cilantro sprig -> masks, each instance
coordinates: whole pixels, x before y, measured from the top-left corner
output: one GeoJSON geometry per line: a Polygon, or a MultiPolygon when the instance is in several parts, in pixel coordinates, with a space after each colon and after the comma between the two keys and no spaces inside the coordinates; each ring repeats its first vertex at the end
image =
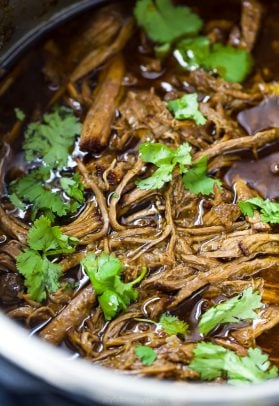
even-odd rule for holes
{"type": "Polygon", "coordinates": [[[168,101],[167,104],[168,109],[172,112],[177,120],[184,120],[189,119],[195,121],[197,125],[202,125],[206,123],[206,119],[199,110],[198,97],[197,93],[190,94],[185,94],[180,98],[168,101]]]}
{"type": "Polygon", "coordinates": [[[142,363],[143,364],[147,366],[152,365],[157,358],[157,355],[155,351],[150,347],[141,345],[137,345],[135,348],[135,353],[142,363]]]}
{"type": "Polygon", "coordinates": [[[248,320],[255,320],[258,316],[255,310],[260,309],[263,305],[261,301],[261,295],[257,292],[253,292],[253,288],[249,287],[242,293],[230,299],[220,303],[212,307],[203,314],[199,322],[199,329],[200,333],[206,335],[217,326],[220,324],[231,323],[237,323],[241,321],[248,320]]]}
{"type": "Polygon", "coordinates": [[[265,200],[260,197],[256,197],[243,201],[238,202],[239,208],[243,214],[249,217],[253,217],[255,211],[259,209],[260,217],[263,222],[270,223],[279,223],[279,203],[273,202],[268,199],[265,200]]]}
{"type": "Polygon", "coordinates": [[[41,302],[46,299],[47,292],[53,293],[59,289],[59,279],[61,275],[61,266],[50,261],[47,257],[53,255],[74,252],[74,247],[79,241],[75,238],[69,237],[63,234],[61,230],[58,226],[52,227],[50,220],[43,216],[35,221],[28,233],[28,247],[20,254],[16,257],[16,265],[19,272],[25,278],[24,282],[28,292],[33,300],[41,302]]]}
{"type": "Polygon", "coordinates": [[[201,379],[206,380],[212,380],[221,377],[228,378],[228,383],[236,385],[261,382],[261,381],[277,377],[278,371],[276,366],[271,367],[271,365],[267,355],[261,352],[260,348],[249,348],[247,356],[241,357],[232,351],[224,348],[224,347],[207,342],[200,342],[193,351],[195,356],[189,366],[189,367],[200,374],[201,379]]]}
{"type": "Polygon", "coordinates": [[[122,282],[120,276],[123,271],[123,266],[120,260],[113,255],[103,252],[97,257],[94,253],[89,253],[81,262],[91,282],[98,297],[99,304],[103,311],[106,320],[110,320],[116,316],[121,310],[125,310],[129,304],[137,299],[138,293],[136,289],[134,289],[134,285],[138,284],[144,277],[147,271],[145,267],[140,275],[140,276],[133,281],[128,283],[122,282]]]}
{"type": "Polygon", "coordinates": [[[196,35],[200,30],[203,23],[199,16],[194,13],[188,6],[174,6],[171,0],[138,0],[135,7],[134,13],[139,26],[143,27],[150,39],[159,43],[167,43],[172,42],[184,35],[196,35]]]}
{"type": "Polygon", "coordinates": [[[186,189],[187,189],[193,193],[209,194],[213,193],[213,188],[214,184],[218,184],[221,188],[221,184],[220,180],[211,178],[207,176],[207,157],[204,157],[192,164],[191,148],[188,143],[184,143],[176,149],[172,149],[163,144],[147,142],[140,145],[139,152],[140,159],[145,162],[155,164],[158,168],[151,176],[145,179],[136,181],[136,183],[139,188],[144,190],[159,189],[172,179],[172,174],[177,164],[179,167],[179,171],[183,176],[183,183],[186,189]]]}
{"type": "Polygon", "coordinates": [[[81,125],[70,109],[61,106],[57,107],[51,112],[43,116],[42,122],[34,122],[29,124],[24,135],[25,139],[23,144],[23,148],[25,152],[25,157],[27,161],[31,161],[37,158],[41,158],[46,164],[52,168],[61,168],[67,165],[69,150],[72,146],[77,135],[80,134],[81,125]]]}
{"type": "Polygon", "coordinates": [[[169,335],[176,335],[180,334],[183,335],[187,334],[189,328],[188,324],[178,318],[178,317],[168,314],[165,313],[161,315],[158,326],[163,330],[169,335]]]}
{"type": "Polygon", "coordinates": [[[25,114],[20,108],[16,107],[15,109],[14,107],[14,110],[16,117],[19,121],[24,121],[24,120],[26,116],[25,114]]]}
{"type": "Polygon", "coordinates": [[[70,201],[64,201],[59,190],[55,191],[51,190],[51,184],[49,180],[51,177],[51,172],[50,167],[42,166],[37,169],[32,170],[26,175],[10,183],[9,187],[10,195],[9,197],[14,206],[24,211],[28,205],[31,205],[32,215],[32,220],[34,220],[39,212],[42,212],[51,218],[56,215],[60,217],[77,210],[77,209],[83,201],[83,191],[84,187],[80,180],[79,174],[75,174],[72,178],[68,178],[64,177],[60,178],[60,184],[62,189],[66,194],[67,199],[71,198],[70,201]]]}
{"type": "Polygon", "coordinates": [[[66,194],[68,196],[75,200],[76,202],[80,204],[83,202],[84,198],[83,193],[84,189],[84,185],[81,182],[80,176],[79,173],[75,173],[72,178],[68,177],[61,177],[59,180],[61,187],[66,194]]]}
{"type": "Polygon", "coordinates": [[[174,54],[180,64],[182,60],[182,66],[189,70],[193,70],[202,67],[209,71],[212,71],[218,74],[227,81],[234,82],[242,82],[250,72],[252,67],[252,58],[249,52],[243,49],[223,45],[219,43],[213,44],[212,45],[207,37],[200,36],[200,37],[185,39],[178,43],[177,47],[174,54]]]}
{"type": "Polygon", "coordinates": [[[209,157],[205,156],[194,162],[187,172],[184,173],[183,178],[183,183],[186,189],[195,194],[201,193],[204,195],[208,195],[213,193],[213,188],[216,183],[222,189],[222,183],[219,179],[213,178],[207,176],[208,158],[209,157]]]}

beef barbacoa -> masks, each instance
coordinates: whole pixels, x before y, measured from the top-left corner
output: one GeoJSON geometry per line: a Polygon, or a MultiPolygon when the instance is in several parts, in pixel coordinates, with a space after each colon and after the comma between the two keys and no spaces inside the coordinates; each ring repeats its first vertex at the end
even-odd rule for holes
{"type": "Polygon", "coordinates": [[[254,382],[277,376],[279,329],[279,203],[275,203],[279,195],[279,32],[278,27],[279,7],[276,1],[262,2],[251,0],[220,2],[172,2],[168,0],[138,0],[134,4],[119,2],[72,21],[52,34],[24,57],[0,84],[1,182],[0,229],[0,302],[4,311],[44,340],[57,345],[63,344],[92,362],[133,374],[180,380],[212,380],[231,383],[254,382]]]}

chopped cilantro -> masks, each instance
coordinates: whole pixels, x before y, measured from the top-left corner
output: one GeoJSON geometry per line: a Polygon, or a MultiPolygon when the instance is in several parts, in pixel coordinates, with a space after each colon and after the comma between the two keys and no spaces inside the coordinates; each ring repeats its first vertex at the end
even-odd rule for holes
{"type": "Polygon", "coordinates": [[[199,329],[200,333],[206,335],[217,326],[220,324],[229,323],[237,323],[244,320],[255,320],[258,316],[255,310],[260,308],[264,305],[261,302],[261,297],[258,292],[253,292],[253,288],[249,287],[243,293],[236,296],[230,299],[220,303],[212,307],[207,311],[203,314],[199,322],[199,329]]]}
{"type": "Polygon", "coordinates": [[[81,126],[78,122],[72,111],[64,107],[58,107],[50,113],[44,115],[42,122],[34,122],[29,125],[25,133],[25,140],[23,146],[25,153],[26,160],[31,161],[38,157],[40,158],[48,165],[52,168],[61,168],[67,164],[69,151],[74,142],[75,136],[80,133],[81,126]]]}
{"type": "Polygon", "coordinates": [[[166,43],[174,41],[184,35],[194,35],[198,33],[202,26],[202,22],[198,15],[195,14],[189,7],[183,6],[174,6],[171,0],[137,0],[134,12],[138,25],[143,27],[149,37],[154,41],[161,43],[166,43]]]}
{"type": "Polygon", "coordinates": [[[153,364],[156,359],[157,359],[157,355],[155,351],[150,347],[141,345],[137,345],[135,348],[135,353],[142,363],[143,364],[148,366],[153,364]]]}
{"type": "Polygon", "coordinates": [[[66,235],[62,233],[60,227],[56,226],[51,226],[51,221],[46,217],[42,216],[34,222],[34,223],[28,234],[28,245],[34,250],[39,251],[43,251],[47,255],[55,255],[63,253],[71,253],[76,250],[72,247],[78,243],[78,239],[66,235]]]}
{"type": "Polygon", "coordinates": [[[172,335],[183,334],[183,335],[187,334],[188,330],[188,325],[177,317],[169,314],[164,313],[160,318],[159,323],[159,325],[167,334],[172,335]]]}
{"type": "Polygon", "coordinates": [[[24,120],[26,116],[24,112],[19,108],[15,108],[14,111],[17,119],[21,121],[23,121],[24,120]]]}
{"type": "Polygon", "coordinates": [[[174,165],[161,165],[151,176],[145,179],[137,181],[136,184],[140,189],[144,190],[159,189],[163,187],[165,183],[171,181],[172,177],[172,172],[174,168],[174,165]]]}
{"type": "Polygon", "coordinates": [[[71,204],[64,202],[59,192],[60,191],[51,191],[50,184],[46,183],[51,175],[50,167],[43,166],[33,170],[28,174],[10,183],[10,200],[16,207],[22,210],[26,209],[26,205],[31,204],[32,206],[32,219],[36,218],[38,212],[43,212],[47,215],[53,218],[53,215],[59,216],[63,216],[70,212],[74,212],[83,200],[83,187],[77,174],[72,178],[61,178],[60,181],[61,186],[72,200],[71,204]]]}
{"type": "Polygon", "coordinates": [[[16,257],[16,263],[19,273],[23,275],[25,279],[25,285],[32,299],[40,302],[46,299],[46,292],[54,293],[59,287],[59,278],[61,275],[61,268],[59,264],[52,263],[47,257],[47,256],[56,254],[73,252],[75,250],[71,247],[77,244],[78,240],[67,236],[62,233],[59,227],[51,227],[50,220],[43,216],[36,221],[28,233],[28,247],[20,254],[16,257]]]}
{"type": "Polygon", "coordinates": [[[195,93],[191,94],[186,94],[180,98],[173,100],[169,101],[167,104],[168,109],[172,112],[177,120],[184,120],[189,119],[195,121],[197,125],[202,125],[206,123],[206,119],[199,110],[198,99],[198,95],[195,93]]]}
{"type": "Polygon", "coordinates": [[[131,302],[137,299],[139,293],[133,287],[134,285],[139,283],[144,277],[146,273],[146,268],[144,268],[140,276],[133,281],[128,283],[121,282],[120,275],[123,270],[122,262],[113,255],[109,255],[104,252],[97,257],[92,253],[88,254],[81,262],[91,282],[98,297],[99,303],[103,311],[106,320],[110,320],[116,316],[121,310],[125,310],[131,302]]]}
{"type": "Polygon", "coordinates": [[[60,184],[65,193],[70,197],[74,199],[77,203],[82,203],[84,199],[83,193],[84,189],[84,185],[81,182],[79,173],[75,173],[72,178],[65,177],[61,177],[60,180],[60,184]]]}
{"type": "Polygon", "coordinates": [[[26,205],[21,201],[15,193],[11,193],[13,194],[10,194],[9,198],[12,204],[17,208],[21,210],[25,210],[26,209],[26,205]]]}
{"type": "Polygon", "coordinates": [[[148,190],[151,189],[157,189],[162,188],[164,184],[172,179],[172,173],[176,164],[179,164],[182,172],[185,168],[183,166],[191,164],[191,156],[190,152],[191,148],[189,144],[185,143],[175,150],[167,147],[164,144],[147,142],[148,143],[141,144],[139,149],[140,157],[144,162],[149,162],[154,164],[159,167],[153,174],[152,176],[146,179],[141,180],[136,183],[139,188],[148,190]]]}
{"type": "Polygon", "coordinates": [[[212,380],[218,377],[224,377],[228,378],[228,382],[235,385],[240,384],[256,383],[268,379],[277,377],[278,373],[277,367],[271,365],[266,354],[263,354],[259,348],[249,348],[247,356],[241,357],[232,351],[228,350],[221,346],[205,342],[200,342],[194,350],[194,357],[189,367],[200,374],[201,379],[208,380],[212,380]]]}
{"type": "Polygon", "coordinates": [[[279,223],[279,203],[272,202],[268,199],[265,200],[260,197],[255,197],[244,201],[240,201],[238,204],[242,213],[249,217],[253,217],[255,209],[260,211],[260,217],[263,222],[270,223],[279,223]]]}
{"type": "Polygon", "coordinates": [[[177,58],[179,63],[181,63],[183,67],[189,70],[193,70],[197,69],[202,66],[203,66],[204,62],[209,56],[210,51],[209,47],[210,43],[208,38],[204,36],[200,36],[200,37],[184,39],[178,43],[177,48],[174,52],[174,56],[177,58]]]}
{"type": "Polygon", "coordinates": [[[202,67],[209,71],[213,71],[217,73],[226,80],[232,82],[242,82],[251,71],[252,63],[252,57],[246,50],[223,45],[218,43],[211,45],[209,39],[206,37],[198,37],[193,39],[183,39],[178,45],[174,53],[180,63],[182,62],[183,67],[190,70],[196,69],[202,67]]]}
{"type": "Polygon", "coordinates": [[[55,264],[48,260],[46,256],[42,255],[35,251],[29,248],[28,248],[17,257],[17,268],[19,273],[23,275],[25,279],[24,283],[27,288],[27,290],[33,300],[40,302],[46,299],[46,291],[53,293],[59,288],[59,278],[61,275],[61,268],[59,264],[55,264]]]}
{"type": "Polygon", "coordinates": [[[221,187],[221,182],[217,179],[213,179],[207,176],[207,157],[202,158],[191,166],[192,158],[190,153],[191,149],[190,145],[187,143],[182,144],[178,149],[171,149],[163,144],[147,142],[148,143],[141,144],[139,150],[140,158],[145,162],[153,163],[155,165],[159,167],[150,177],[136,182],[137,186],[141,189],[147,190],[154,189],[159,189],[172,179],[172,174],[175,167],[178,163],[180,172],[183,176],[183,185],[192,193],[196,193],[209,194],[213,192],[213,187],[216,182],[221,187]]]}
{"type": "Polygon", "coordinates": [[[186,189],[187,189],[192,193],[196,194],[200,193],[204,195],[208,195],[213,193],[213,187],[215,183],[220,187],[222,187],[222,183],[219,179],[213,178],[207,176],[207,161],[208,159],[206,155],[200,159],[192,164],[192,165],[188,170],[183,176],[183,183],[186,189]]]}

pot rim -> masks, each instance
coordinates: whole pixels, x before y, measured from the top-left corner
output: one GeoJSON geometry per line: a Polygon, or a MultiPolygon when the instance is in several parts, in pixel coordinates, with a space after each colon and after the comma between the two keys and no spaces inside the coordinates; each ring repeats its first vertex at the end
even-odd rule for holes
{"type": "Polygon", "coordinates": [[[89,399],[115,405],[134,405],[149,404],[168,405],[172,404],[179,405],[212,405],[241,404],[252,401],[263,401],[267,402],[278,397],[279,393],[278,379],[247,386],[234,387],[229,385],[188,383],[161,381],[151,378],[143,378],[127,375],[114,370],[97,365],[81,359],[73,359],[66,351],[56,348],[34,336],[28,335],[27,331],[1,313],[0,318],[1,333],[0,338],[0,355],[37,377],[62,390],[85,396],[89,399]]]}

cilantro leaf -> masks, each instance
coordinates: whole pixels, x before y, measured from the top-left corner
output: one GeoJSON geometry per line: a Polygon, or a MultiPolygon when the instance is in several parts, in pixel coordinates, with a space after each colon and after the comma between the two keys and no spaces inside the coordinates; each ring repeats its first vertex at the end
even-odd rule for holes
{"type": "Polygon", "coordinates": [[[21,210],[25,210],[26,206],[18,197],[15,193],[12,193],[9,197],[10,200],[13,205],[17,208],[21,210]]]}
{"type": "Polygon", "coordinates": [[[17,268],[20,274],[25,277],[24,283],[27,288],[27,290],[33,300],[40,302],[46,299],[46,291],[52,293],[56,291],[59,287],[59,278],[62,274],[60,265],[51,262],[45,257],[47,256],[42,256],[37,252],[29,248],[27,248],[24,252],[18,255],[16,261],[17,268]]]}
{"type": "Polygon", "coordinates": [[[60,196],[57,192],[53,192],[41,185],[42,181],[46,181],[50,176],[50,168],[42,166],[38,169],[33,170],[28,174],[10,183],[10,190],[13,196],[11,201],[18,209],[23,209],[23,204],[32,203],[32,207],[33,219],[39,210],[44,211],[50,211],[58,216],[62,216],[67,214],[69,208],[67,204],[63,202],[60,196]]]}
{"type": "Polygon", "coordinates": [[[144,365],[148,365],[146,366],[152,365],[157,358],[157,355],[155,351],[150,347],[141,345],[137,345],[135,348],[135,353],[136,355],[144,365]]]}
{"type": "Polygon", "coordinates": [[[84,199],[83,193],[84,189],[84,185],[81,183],[80,179],[80,175],[76,172],[72,178],[65,177],[61,177],[60,180],[60,184],[62,188],[67,195],[75,200],[79,203],[82,203],[84,199]]]}
{"type": "Polygon", "coordinates": [[[130,283],[125,283],[121,281],[120,276],[123,270],[122,262],[113,255],[110,255],[103,252],[97,257],[94,253],[89,253],[81,262],[91,282],[98,297],[99,303],[103,311],[106,320],[110,320],[116,316],[121,310],[125,310],[130,303],[138,298],[138,292],[132,287],[141,281],[144,277],[146,273],[146,268],[144,268],[140,276],[130,283]]]}
{"type": "Polygon", "coordinates": [[[248,355],[244,357],[239,356],[232,351],[228,350],[221,346],[210,343],[202,342],[198,344],[194,350],[194,357],[189,367],[200,374],[201,379],[210,380],[220,377],[227,377],[230,384],[244,384],[261,382],[266,379],[275,378],[278,374],[277,367],[274,366],[270,368],[271,365],[266,354],[263,354],[259,348],[249,349],[248,351],[248,355]]]}
{"type": "Polygon", "coordinates": [[[229,378],[228,382],[232,384],[237,384],[254,383],[261,382],[262,380],[274,378],[278,376],[278,371],[276,366],[270,367],[270,363],[266,354],[263,354],[259,348],[249,348],[248,352],[248,356],[244,357],[240,357],[236,354],[232,352],[228,352],[225,357],[225,369],[227,370],[228,378],[229,378]]]}
{"type": "Polygon", "coordinates": [[[192,167],[187,170],[183,177],[183,183],[186,189],[187,189],[192,193],[196,194],[201,193],[205,195],[209,195],[209,194],[213,193],[213,187],[215,183],[220,187],[222,187],[222,182],[218,179],[214,179],[207,176],[207,163],[208,159],[206,155],[197,161],[193,163],[192,167]]]}
{"type": "Polygon", "coordinates": [[[26,116],[24,112],[19,108],[15,108],[14,111],[17,119],[21,121],[23,121],[24,120],[26,116]]]}
{"type": "Polygon", "coordinates": [[[193,351],[194,357],[189,366],[193,370],[200,374],[201,379],[206,380],[212,380],[218,377],[222,376],[224,369],[224,359],[227,351],[224,347],[210,343],[204,342],[199,342],[193,351]]]}
{"type": "Polygon", "coordinates": [[[139,155],[141,159],[145,162],[149,162],[154,164],[159,167],[151,176],[145,179],[136,182],[137,186],[141,189],[147,190],[154,189],[159,189],[172,179],[172,173],[176,164],[180,164],[180,172],[184,171],[184,166],[190,164],[192,159],[190,154],[191,148],[189,144],[185,143],[180,146],[176,149],[172,149],[163,144],[147,142],[140,145],[139,151],[139,155]]]}
{"type": "Polygon", "coordinates": [[[192,94],[186,94],[180,98],[174,100],[168,101],[167,105],[168,109],[172,112],[177,120],[184,120],[189,119],[195,121],[197,125],[202,125],[206,123],[206,119],[199,110],[198,97],[197,92],[192,94]]]}
{"type": "Polygon", "coordinates": [[[98,301],[100,306],[104,313],[105,319],[106,320],[112,320],[121,309],[124,308],[125,310],[125,306],[122,301],[120,297],[112,290],[107,290],[103,291],[102,295],[98,296],[98,301]]]}
{"type": "Polygon", "coordinates": [[[189,7],[183,6],[174,6],[170,0],[138,0],[135,7],[134,13],[139,26],[143,27],[147,34],[151,39],[160,43],[172,42],[173,41],[184,35],[194,35],[198,33],[202,26],[202,21],[189,7]]]}
{"type": "Polygon", "coordinates": [[[213,70],[226,80],[232,82],[242,82],[250,72],[252,67],[252,57],[246,50],[223,45],[218,43],[211,45],[209,39],[206,37],[199,37],[192,39],[186,39],[181,41],[178,45],[174,53],[179,63],[188,70],[198,69],[197,68],[202,67],[209,71],[213,70]]]}
{"type": "Polygon", "coordinates": [[[173,151],[173,163],[175,164],[179,164],[180,166],[180,171],[182,174],[185,168],[184,166],[186,165],[190,165],[192,163],[191,150],[192,149],[190,145],[187,143],[183,143],[183,144],[179,146],[176,150],[173,151]]]}
{"type": "Polygon", "coordinates": [[[177,48],[174,52],[174,55],[182,66],[188,70],[194,70],[199,68],[203,65],[205,60],[209,57],[210,51],[210,43],[208,38],[204,36],[198,36],[200,37],[184,39],[177,44],[177,48]]]}
{"type": "Polygon", "coordinates": [[[250,73],[252,65],[252,59],[250,54],[244,49],[231,47],[220,44],[213,44],[212,51],[209,57],[205,63],[205,68],[209,70],[214,69],[221,77],[230,82],[242,82],[246,77],[250,73]]]}
{"type": "Polygon", "coordinates": [[[42,216],[36,220],[31,228],[28,233],[28,244],[33,250],[42,251],[47,255],[55,255],[63,253],[71,253],[75,251],[73,245],[76,245],[78,243],[78,239],[68,236],[62,233],[60,227],[56,226],[51,226],[51,221],[46,217],[42,216]]]}
{"type": "Polygon", "coordinates": [[[158,166],[171,164],[174,154],[174,150],[170,148],[163,144],[159,143],[146,142],[146,143],[141,144],[139,148],[139,156],[141,160],[148,163],[152,163],[158,166]]]}
{"type": "Polygon", "coordinates": [[[273,202],[268,199],[265,200],[259,197],[255,197],[238,203],[240,209],[243,214],[249,217],[253,216],[255,210],[259,210],[260,214],[260,217],[263,222],[270,223],[279,223],[279,203],[273,202]]]}
{"type": "Polygon", "coordinates": [[[73,203],[64,202],[59,191],[55,191],[51,190],[51,186],[48,180],[51,175],[50,168],[44,166],[33,170],[28,174],[10,183],[10,200],[16,207],[22,210],[26,209],[26,204],[32,204],[32,219],[34,219],[39,211],[43,211],[45,215],[47,215],[52,218],[53,214],[59,216],[63,216],[70,212],[75,212],[84,199],[83,194],[84,187],[80,181],[79,175],[75,174],[72,178],[61,178],[60,183],[62,188],[68,196],[72,198],[73,203]]]}
{"type": "Polygon", "coordinates": [[[28,292],[33,300],[40,302],[46,299],[46,291],[53,293],[59,288],[59,278],[62,274],[61,265],[50,262],[47,256],[56,254],[73,252],[74,250],[71,245],[76,245],[79,241],[75,238],[69,237],[63,234],[58,226],[52,227],[48,218],[42,216],[42,217],[35,221],[35,224],[29,229],[27,241],[28,243],[28,248],[23,252],[17,256],[16,261],[17,268],[20,274],[24,276],[25,280],[24,282],[28,292]]]}
{"type": "Polygon", "coordinates": [[[163,187],[165,183],[171,181],[172,177],[172,172],[174,168],[174,165],[170,164],[168,165],[163,165],[158,168],[151,176],[145,179],[136,181],[136,185],[141,189],[144,190],[159,189],[163,187]]]}
{"type": "Polygon", "coordinates": [[[243,293],[236,296],[230,299],[220,303],[212,307],[207,311],[203,314],[199,322],[199,329],[200,333],[206,335],[218,325],[226,323],[236,323],[245,320],[255,320],[258,316],[255,310],[260,308],[264,305],[261,302],[261,297],[258,292],[253,292],[253,288],[249,287],[243,293]]]}
{"type": "Polygon", "coordinates": [[[168,334],[171,335],[184,334],[182,335],[187,334],[188,330],[188,325],[177,317],[169,314],[164,313],[160,318],[159,322],[159,326],[168,334]]]}
{"type": "Polygon", "coordinates": [[[80,133],[81,126],[78,122],[72,111],[64,107],[58,107],[50,113],[43,116],[43,122],[34,122],[29,125],[25,133],[25,140],[23,146],[25,153],[26,160],[31,161],[38,157],[40,158],[48,165],[52,168],[60,168],[67,165],[69,149],[74,143],[75,136],[80,133]]]}

